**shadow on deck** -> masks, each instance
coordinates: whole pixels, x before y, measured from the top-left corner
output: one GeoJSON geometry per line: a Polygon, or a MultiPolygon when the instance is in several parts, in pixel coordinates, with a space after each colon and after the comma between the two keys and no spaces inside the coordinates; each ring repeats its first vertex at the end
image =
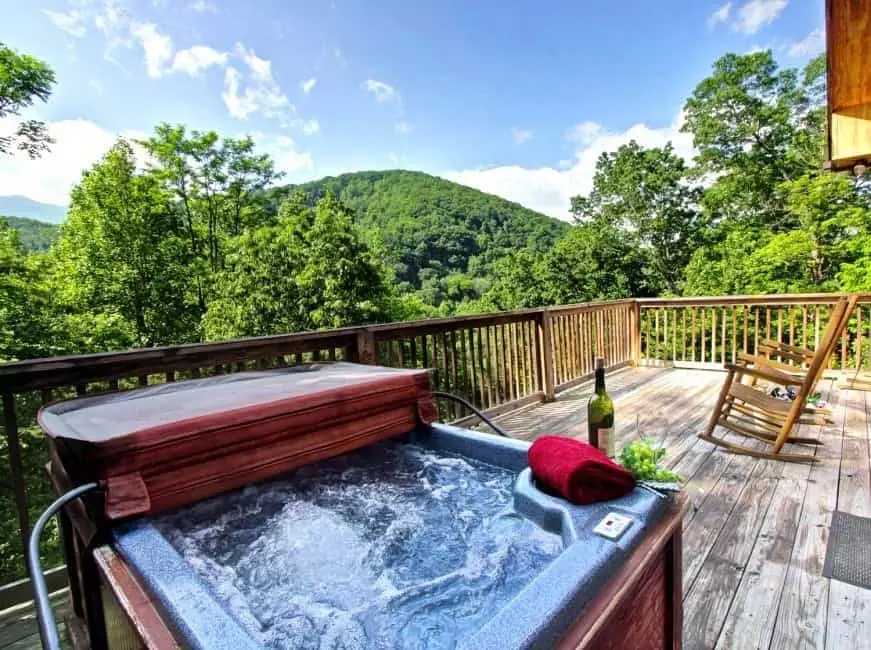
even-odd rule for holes
{"type": "MultiPolygon", "coordinates": [[[[688,479],[687,489],[694,504],[684,521],[684,649],[726,648],[871,648],[871,591],[821,577],[831,514],[836,509],[871,517],[871,489],[869,485],[869,400],[865,393],[838,389],[830,379],[819,386],[834,411],[835,424],[811,433],[826,440],[818,451],[819,463],[809,466],[729,454],[695,436],[706,424],[724,375],[713,371],[642,368],[610,374],[607,386],[617,408],[617,447],[639,435],[651,435],[664,441],[670,466],[688,479]]],[[[530,440],[543,433],[559,433],[585,438],[588,384],[561,394],[557,400],[503,415],[498,421],[515,436],[530,440]]],[[[0,614],[0,649],[39,647],[32,610],[20,609],[15,613],[0,614]]]]}

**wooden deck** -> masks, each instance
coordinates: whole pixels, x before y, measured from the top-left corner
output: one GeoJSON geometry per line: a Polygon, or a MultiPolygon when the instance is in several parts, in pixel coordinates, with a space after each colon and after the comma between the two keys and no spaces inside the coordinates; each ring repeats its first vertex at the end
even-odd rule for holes
{"type": "MultiPolygon", "coordinates": [[[[710,371],[643,368],[619,372],[608,377],[608,388],[616,403],[618,446],[637,435],[651,435],[664,440],[671,466],[690,480],[687,487],[694,505],[684,522],[684,647],[688,649],[801,648],[871,648],[871,591],[821,577],[831,512],[836,509],[871,517],[871,493],[869,467],[869,422],[871,415],[871,394],[838,389],[830,379],[821,383],[821,391],[834,409],[835,424],[826,428],[804,427],[827,442],[818,452],[821,461],[811,466],[733,455],[695,437],[705,425],[724,374],[710,371]]],[[[586,436],[585,408],[589,385],[560,394],[557,401],[510,413],[498,420],[512,433],[528,440],[546,432],[586,436]]],[[[32,610],[24,609],[0,615],[0,649],[39,647],[32,610]]]]}

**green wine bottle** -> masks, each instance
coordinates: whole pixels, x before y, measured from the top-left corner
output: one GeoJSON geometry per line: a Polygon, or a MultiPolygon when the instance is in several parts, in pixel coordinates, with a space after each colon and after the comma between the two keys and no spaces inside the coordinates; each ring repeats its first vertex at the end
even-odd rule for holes
{"type": "Polygon", "coordinates": [[[597,358],[595,366],[595,393],[589,400],[587,410],[589,443],[613,459],[615,455],[614,410],[613,402],[606,391],[605,382],[604,358],[597,358]]]}

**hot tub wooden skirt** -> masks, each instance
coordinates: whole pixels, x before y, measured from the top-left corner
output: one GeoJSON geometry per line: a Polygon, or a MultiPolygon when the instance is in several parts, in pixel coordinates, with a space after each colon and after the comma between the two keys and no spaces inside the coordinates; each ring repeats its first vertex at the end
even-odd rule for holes
{"type": "Polygon", "coordinates": [[[688,497],[682,493],[674,501],[658,523],[635,550],[613,578],[588,606],[557,647],[561,650],[578,648],[601,650],[621,649],[644,650],[680,649],[682,643],[682,522],[689,503],[688,497]]]}

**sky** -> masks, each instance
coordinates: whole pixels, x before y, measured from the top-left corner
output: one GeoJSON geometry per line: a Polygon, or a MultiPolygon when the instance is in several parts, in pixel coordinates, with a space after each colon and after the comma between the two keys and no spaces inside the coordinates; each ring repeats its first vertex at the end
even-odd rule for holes
{"type": "MultiPolygon", "coordinates": [[[[18,195],[63,206],[83,170],[98,160],[119,136],[142,138],[164,121],[236,137],[249,133],[285,174],[284,182],[298,182],[351,171],[404,168],[429,172],[503,197],[566,220],[571,196],[589,192],[598,155],[633,139],[648,147],[668,143],[689,160],[693,153],[691,137],[680,132],[682,103],[721,54],[771,48],[781,65],[797,68],[823,49],[823,0],[546,0],[27,0],[0,0],[0,42],[47,61],[57,73],[57,84],[49,101],[29,109],[25,117],[45,120],[56,142],[51,152],[35,162],[21,156],[0,158],[0,195],[18,195]]],[[[0,120],[0,134],[11,128],[0,120]]]]}

